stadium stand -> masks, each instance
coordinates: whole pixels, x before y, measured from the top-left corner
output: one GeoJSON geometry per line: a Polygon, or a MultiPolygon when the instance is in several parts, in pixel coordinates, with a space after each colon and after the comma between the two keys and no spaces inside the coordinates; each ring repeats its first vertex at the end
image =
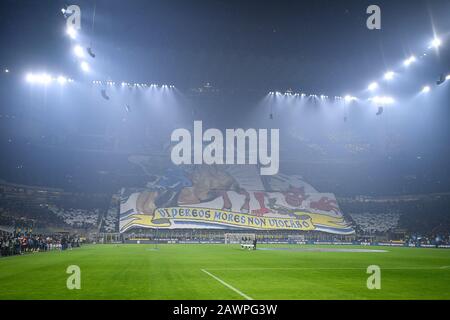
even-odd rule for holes
{"type": "MultiPolygon", "coordinates": [[[[54,232],[66,232],[82,234],[87,237],[90,233],[118,234],[118,216],[119,196],[109,194],[83,194],[67,192],[59,189],[11,184],[2,181],[0,185],[0,231],[9,233],[13,230],[31,228],[35,233],[50,234],[54,232]]],[[[378,240],[397,240],[420,239],[431,242],[438,236],[444,242],[449,240],[450,220],[446,212],[450,204],[450,194],[429,194],[391,197],[367,197],[337,198],[346,219],[356,231],[355,235],[340,236],[321,232],[303,232],[301,241],[349,241],[376,236],[378,240]]],[[[143,237],[171,242],[225,242],[225,230],[198,230],[186,229],[157,231],[137,229],[123,236],[124,241],[135,238],[143,237]]],[[[291,242],[299,233],[285,231],[266,231],[255,233],[259,243],[272,242],[291,242]]]]}
{"type": "Polygon", "coordinates": [[[104,216],[102,216],[100,224],[100,232],[105,233],[113,233],[118,231],[119,215],[119,196],[117,195],[113,195],[111,201],[111,203],[104,216]]]}
{"type": "Polygon", "coordinates": [[[354,213],[350,214],[353,220],[356,224],[364,233],[368,233],[387,232],[393,229],[397,228],[400,215],[399,213],[377,213],[373,214],[368,212],[364,212],[362,213],[354,213]]]}
{"type": "Polygon", "coordinates": [[[108,195],[100,194],[81,194],[66,192],[60,189],[12,184],[4,182],[0,182],[0,225],[27,228],[31,227],[46,232],[72,230],[88,232],[97,230],[100,224],[102,213],[106,211],[111,199],[108,195]]]}
{"type": "Polygon", "coordinates": [[[95,228],[98,224],[100,210],[98,209],[89,210],[75,209],[70,209],[66,210],[52,205],[47,208],[65,222],[64,223],[74,228],[89,229],[95,228]]]}
{"type": "Polygon", "coordinates": [[[350,217],[359,233],[392,233],[399,229],[404,231],[405,236],[419,236],[432,238],[437,236],[449,238],[450,222],[447,212],[450,202],[450,194],[430,194],[428,195],[416,195],[392,197],[368,197],[346,198],[338,199],[341,209],[350,217]]]}

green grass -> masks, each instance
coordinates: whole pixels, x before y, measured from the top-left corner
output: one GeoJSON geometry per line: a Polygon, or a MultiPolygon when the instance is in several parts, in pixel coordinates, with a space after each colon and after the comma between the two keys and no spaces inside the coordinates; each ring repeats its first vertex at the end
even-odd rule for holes
{"type": "MultiPolygon", "coordinates": [[[[28,254],[28,255],[0,258],[0,299],[244,299],[240,295],[200,270],[204,269],[253,299],[450,299],[450,250],[440,249],[396,248],[381,247],[389,252],[381,253],[273,251],[245,251],[234,245],[159,245],[156,251],[153,245],[92,245],[70,251],[28,254]],[[366,268],[370,265],[378,265],[381,269],[381,290],[368,290],[366,286],[367,275],[366,268]],[[81,290],[67,290],[66,285],[68,265],[78,265],[81,269],[81,290]]],[[[289,246],[293,248],[320,246],[289,246]]],[[[350,248],[340,246],[336,248],[350,248]]]]}

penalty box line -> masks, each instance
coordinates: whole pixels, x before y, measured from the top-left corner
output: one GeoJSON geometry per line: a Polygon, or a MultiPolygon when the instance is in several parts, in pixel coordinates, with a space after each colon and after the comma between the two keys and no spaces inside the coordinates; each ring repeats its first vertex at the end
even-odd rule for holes
{"type": "Polygon", "coordinates": [[[201,271],[205,273],[219,282],[230,289],[237,293],[243,297],[247,300],[254,300],[251,297],[245,294],[219,278],[211,273],[204,269],[201,269],[201,271]]]}

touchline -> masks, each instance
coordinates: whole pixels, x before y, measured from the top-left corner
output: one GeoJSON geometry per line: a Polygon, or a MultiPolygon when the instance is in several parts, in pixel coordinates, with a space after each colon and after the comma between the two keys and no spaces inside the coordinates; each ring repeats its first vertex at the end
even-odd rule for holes
{"type": "Polygon", "coordinates": [[[215,164],[219,165],[224,164],[228,165],[239,164],[260,165],[260,175],[274,175],[278,173],[279,167],[279,129],[270,129],[270,147],[269,140],[268,129],[225,129],[225,142],[223,132],[215,128],[210,128],[203,132],[203,128],[202,121],[194,121],[194,128],[193,137],[188,129],[183,128],[175,129],[171,135],[171,141],[178,143],[172,148],[171,155],[171,160],[175,165],[188,164],[204,164],[211,165],[215,164]]]}

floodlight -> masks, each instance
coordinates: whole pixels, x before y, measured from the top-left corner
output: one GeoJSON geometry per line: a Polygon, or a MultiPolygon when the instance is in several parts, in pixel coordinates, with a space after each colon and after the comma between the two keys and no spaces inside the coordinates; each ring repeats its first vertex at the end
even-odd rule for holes
{"type": "Polygon", "coordinates": [[[422,93],[427,93],[431,90],[430,86],[426,85],[428,86],[424,86],[422,89],[422,93]]]}
{"type": "Polygon", "coordinates": [[[385,73],[384,78],[386,80],[392,80],[394,77],[395,73],[393,71],[389,71],[385,73]]]}
{"type": "Polygon", "coordinates": [[[72,39],[76,39],[77,35],[77,31],[72,27],[68,27],[66,30],[66,32],[72,39]]]}
{"type": "Polygon", "coordinates": [[[43,73],[42,75],[41,73],[40,80],[41,82],[45,84],[50,83],[52,80],[51,76],[45,73],[43,73]]]}
{"type": "Polygon", "coordinates": [[[89,72],[90,68],[88,63],[84,61],[82,61],[80,65],[81,69],[85,72],[89,72]]]}
{"type": "Polygon", "coordinates": [[[32,73],[28,73],[26,76],[26,81],[31,83],[35,81],[35,77],[32,73]]]}
{"type": "Polygon", "coordinates": [[[63,85],[67,82],[67,78],[63,77],[64,76],[59,76],[57,79],[58,83],[62,85],[63,85]]]}
{"type": "Polygon", "coordinates": [[[81,58],[84,57],[84,52],[83,48],[79,45],[75,45],[73,49],[76,56],[81,58]]]}
{"type": "Polygon", "coordinates": [[[369,90],[372,91],[376,90],[379,86],[377,82],[372,82],[368,87],[369,90]]]}
{"type": "Polygon", "coordinates": [[[350,95],[346,95],[344,98],[344,99],[346,102],[350,102],[357,99],[355,98],[357,97],[354,97],[350,95]]]}
{"type": "Polygon", "coordinates": [[[433,39],[430,44],[430,48],[438,48],[442,43],[440,39],[436,37],[436,38],[433,39]]]}
{"type": "Polygon", "coordinates": [[[416,60],[415,56],[411,56],[411,57],[405,60],[404,62],[404,66],[406,66],[406,67],[410,65],[411,64],[416,61],[416,60]]]}
{"type": "Polygon", "coordinates": [[[51,82],[52,81],[52,77],[49,74],[44,73],[37,75],[29,74],[27,77],[27,81],[32,82],[37,82],[43,84],[47,84],[51,82]]]}
{"type": "Polygon", "coordinates": [[[392,104],[396,101],[391,97],[387,96],[376,96],[374,97],[369,99],[369,100],[378,105],[387,105],[392,104]]]}

